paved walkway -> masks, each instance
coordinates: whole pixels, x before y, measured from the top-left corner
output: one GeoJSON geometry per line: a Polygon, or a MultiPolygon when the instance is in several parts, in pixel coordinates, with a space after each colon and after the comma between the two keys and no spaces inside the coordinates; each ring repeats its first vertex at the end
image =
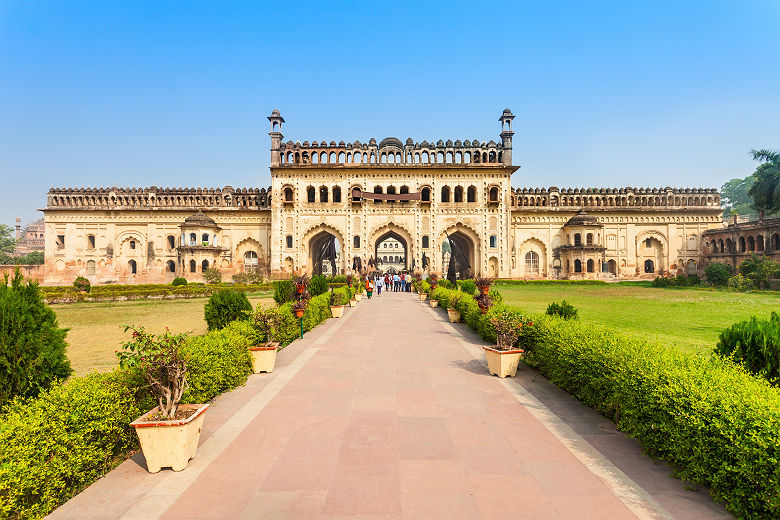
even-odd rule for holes
{"type": "Polygon", "coordinates": [[[635,442],[616,432],[613,425],[523,367],[516,379],[501,380],[486,373],[480,340],[462,325],[448,324],[444,311],[430,308],[410,294],[389,293],[348,310],[342,320],[330,320],[280,352],[275,373],[251,376],[248,385],[217,399],[208,412],[198,453],[184,472],[147,473],[140,453],[53,513],[52,518],[192,519],[378,518],[463,519],[494,518],[567,519],[730,518],[702,492],[686,491],[681,483],[667,476],[669,469],[645,459],[635,442]]]}

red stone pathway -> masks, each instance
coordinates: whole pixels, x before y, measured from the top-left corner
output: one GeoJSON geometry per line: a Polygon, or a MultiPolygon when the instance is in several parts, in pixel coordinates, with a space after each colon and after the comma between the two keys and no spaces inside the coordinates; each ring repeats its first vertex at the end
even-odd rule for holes
{"type": "Polygon", "coordinates": [[[136,461],[127,463],[55,513],[53,518],[261,519],[316,518],[492,519],[497,518],[559,519],[605,519],[664,518],[653,500],[631,509],[614,494],[615,486],[599,478],[517,399],[506,383],[490,375],[453,331],[455,326],[442,322],[443,311],[433,311],[409,294],[390,293],[349,310],[342,321],[332,319],[280,353],[280,367],[274,374],[253,376],[248,386],[226,396],[222,413],[219,399],[207,417],[205,442],[214,444],[203,453],[203,468],[197,465],[201,450],[186,471],[176,474],[167,469],[156,475],[147,475],[136,461]],[[253,398],[278,391],[239,431],[234,412],[253,398]],[[217,441],[233,427],[233,440],[220,447],[217,441]],[[139,508],[145,499],[152,512],[139,508]],[[241,401],[231,408],[230,398],[241,401]]]}

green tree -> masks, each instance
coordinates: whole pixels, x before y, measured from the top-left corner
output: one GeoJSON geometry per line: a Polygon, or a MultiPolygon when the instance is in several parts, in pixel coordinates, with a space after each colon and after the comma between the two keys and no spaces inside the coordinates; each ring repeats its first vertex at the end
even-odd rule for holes
{"type": "Polygon", "coordinates": [[[753,200],[749,194],[749,190],[753,185],[755,180],[752,174],[743,179],[736,178],[728,181],[721,187],[722,201],[724,208],[724,218],[733,213],[741,215],[745,215],[753,212],[753,200]]]}
{"type": "Polygon", "coordinates": [[[771,214],[780,210],[780,153],[771,150],[764,149],[760,150],[752,150],[751,154],[753,158],[761,163],[753,174],[754,182],[748,192],[753,200],[753,207],[759,211],[764,211],[771,214]]]}
{"type": "Polygon", "coordinates": [[[13,235],[14,229],[9,226],[0,223],[0,252],[5,253],[13,253],[16,241],[13,235]]]}
{"type": "Polygon", "coordinates": [[[750,258],[743,260],[739,266],[739,272],[746,278],[752,281],[755,286],[760,289],[768,287],[768,280],[780,274],[780,264],[772,260],[765,256],[760,256],[755,254],[751,254],[750,258]]]}
{"type": "Polygon", "coordinates": [[[71,372],[70,364],[65,354],[66,345],[65,338],[67,330],[59,327],[55,313],[43,302],[37,283],[25,281],[18,269],[10,283],[7,275],[0,285],[0,408],[14,396],[32,397],[48,387],[57,379],[67,378],[71,372]]]}

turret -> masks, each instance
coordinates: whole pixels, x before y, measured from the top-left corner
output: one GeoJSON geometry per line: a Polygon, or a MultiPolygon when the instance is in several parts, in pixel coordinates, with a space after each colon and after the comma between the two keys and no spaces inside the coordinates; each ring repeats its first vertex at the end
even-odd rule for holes
{"type": "Polygon", "coordinates": [[[280,155],[281,151],[281,145],[283,137],[282,132],[282,125],[285,121],[278,109],[274,109],[268,119],[272,125],[272,129],[269,135],[271,138],[271,166],[279,166],[281,163],[281,159],[280,155]]]}
{"type": "Polygon", "coordinates": [[[515,117],[512,113],[510,109],[506,108],[499,119],[501,123],[501,131],[500,135],[502,142],[503,152],[502,159],[505,166],[512,166],[512,137],[514,133],[512,130],[512,121],[515,117]]]}

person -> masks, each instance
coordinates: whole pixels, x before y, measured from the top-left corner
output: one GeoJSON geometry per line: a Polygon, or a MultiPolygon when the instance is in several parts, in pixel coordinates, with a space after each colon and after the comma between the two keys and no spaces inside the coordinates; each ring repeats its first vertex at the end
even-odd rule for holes
{"type": "Polygon", "coordinates": [[[375,285],[377,293],[377,296],[381,296],[381,292],[383,287],[383,278],[380,272],[375,275],[375,285]]]}
{"type": "Polygon", "coordinates": [[[372,281],[370,276],[366,278],[365,287],[366,292],[368,300],[369,299],[371,299],[373,291],[374,286],[373,281],[372,281]]]}
{"type": "Polygon", "coordinates": [[[384,278],[384,282],[386,291],[390,291],[391,289],[391,278],[389,274],[390,273],[386,273],[384,278]]]}
{"type": "Polygon", "coordinates": [[[406,292],[406,275],[403,273],[402,272],[400,276],[401,288],[401,292],[406,292]]]}
{"type": "Polygon", "coordinates": [[[411,292],[412,286],[412,275],[409,273],[406,274],[407,292],[411,292]]]}
{"type": "Polygon", "coordinates": [[[400,278],[398,274],[397,273],[393,275],[394,288],[394,292],[396,292],[399,290],[400,278]]]}

